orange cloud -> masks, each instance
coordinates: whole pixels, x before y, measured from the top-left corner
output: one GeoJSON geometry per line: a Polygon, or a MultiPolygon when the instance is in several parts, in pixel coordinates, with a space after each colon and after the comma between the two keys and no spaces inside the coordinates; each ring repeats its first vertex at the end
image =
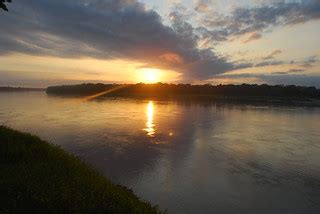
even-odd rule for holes
{"type": "Polygon", "coordinates": [[[183,58],[177,54],[173,53],[167,53],[162,55],[161,54],[160,59],[164,60],[169,63],[172,64],[182,64],[183,62],[183,58]]]}

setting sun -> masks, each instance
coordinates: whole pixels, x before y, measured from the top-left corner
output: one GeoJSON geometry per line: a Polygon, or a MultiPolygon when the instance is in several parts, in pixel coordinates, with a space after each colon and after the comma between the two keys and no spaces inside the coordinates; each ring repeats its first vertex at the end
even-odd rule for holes
{"type": "Polygon", "coordinates": [[[155,83],[160,81],[161,71],[157,69],[148,68],[144,68],[140,70],[139,79],[141,82],[146,83],[155,83]]]}

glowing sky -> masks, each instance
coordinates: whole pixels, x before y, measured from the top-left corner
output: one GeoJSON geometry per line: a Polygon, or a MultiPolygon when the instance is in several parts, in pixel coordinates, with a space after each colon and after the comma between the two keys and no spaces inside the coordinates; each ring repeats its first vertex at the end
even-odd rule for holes
{"type": "Polygon", "coordinates": [[[85,82],[177,82],[200,83],[256,83],[314,85],[320,88],[320,0],[168,0],[78,0],[27,0],[14,2],[8,5],[9,13],[0,10],[0,85],[44,87],[49,85],[66,84],[85,82]]]}

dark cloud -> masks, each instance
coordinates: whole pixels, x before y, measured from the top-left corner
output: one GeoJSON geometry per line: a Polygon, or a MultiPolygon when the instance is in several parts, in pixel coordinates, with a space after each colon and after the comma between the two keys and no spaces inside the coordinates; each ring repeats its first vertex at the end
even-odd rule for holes
{"type": "MultiPolygon", "coordinates": [[[[231,74],[219,75],[214,78],[218,79],[221,78],[223,79],[228,78],[233,79],[254,78],[258,80],[256,81],[263,82],[273,85],[281,84],[288,85],[314,86],[320,89],[320,75],[314,75],[296,74],[293,72],[288,71],[286,72],[277,72],[270,74],[254,74],[250,73],[236,74],[231,74]]],[[[304,70],[302,70],[298,72],[302,72],[304,70]]]]}
{"type": "Polygon", "coordinates": [[[256,32],[253,32],[249,34],[249,37],[244,40],[243,43],[247,43],[252,41],[260,39],[262,36],[261,34],[256,32]]]}
{"type": "Polygon", "coordinates": [[[289,73],[300,73],[306,71],[303,69],[290,69],[286,72],[289,73]]]}
{"type": "Polygon", "coordinates": [[[272,74],[279,75],[287,75],[289,73],[287,72],[275,72],[272,74]]]}
{"type": "Polygon", "coordinates": [[[307,68],[312,68],[316,62],[317,64],[318,60],[319,62],[318,57],[317,55],[313,55],[315,56],[311,56],[307,58],[303,63],[302,61],[302,67],[307,68]]]}
{"type": "Polygon", "coordinates": [[[274,58],[274,56],[282,53],[282,51],[278,49],[274,50],[262,59],[266,60],[274,58]]]}
{"type": "Polygon", "coordinates": [[[77,1],[67,0],[28,0],[24,1],[15,1],[9,14],[1,14],[0,21],[2,32],[0,36],[0,54],[21,53],[36,55],[46,55],[71,58],[90,57],[104,59],[120,59],[137,60],[143,62],[148,66],[172,69],[182,72],[185,79],[206,79],[216,74],[222,73],[228,70],[236,69],[239,65],[235,65],[224,58],[219,56],[210,49],[199,49],[197,46],[199,38],[194,31],[192,25],[177,19],[172,27],[165,26],[162,22],[161,18],[154,10],[146,10],[143,4],[133,0],[81,0],[77,1]]]}
{"type": "Polygon", "coordinates": [[[286,75],[296,73],[301,73],[306,71],[302,69],[289,69],[288,71],[276,72],[273,73],[273,75],[286,75]]]}
{"type": "Polygon", "coordinates": [[[269,83],[270,84],[276,84],[295,85],[310,86],[314,86],[318,88],[320,88],[320,75],[312,75],[294,74],[289,74],[285,75],[266,75],[258,77],[259,78],[265,82],[269,83]]]}
{"type": "Polygon", "coordinates": [[[270,29],[272,27],[290,25],[307,22],[307,21],[320,19],[320,0],[304,0],[299,2],[280,1],[266,4],[261,4],[258,6],[242,8],[237,8],[229,15],[218,14],[217,16],[212,17],[212,14],[207,15],[203,18],[201,23],[207,30],[207,34],[211,35],[212,38],[217,41],[222,41],[229,40],[230,38],[242,36],[249,33],[260,33],[270,29]]]}
{"type": "Polygon", "coordinates": [[[256,67],[260,67],[269,66],[278,65],[287,64],[287,62],[283,61],[268,61],[264,62],[258,63],[254,66],[256,67]]]}
{"type": "MultiPolygon", "coordinates": [[[[306,59],[299,61],[293,61],[295,60],[288,61],[274,60],[274,56],[283,52],[280,50],[275,50],[265,57],[262,58],[262,62],[258,63],[253,66],[258,67],[262,67],[267,66],[282,65],[286,64],[289,65],[295,65],[302,68],[306,69],[314,67],[317,62],[319,62],[317,55],[311,56],[306,58],[306,59]]],[[[299,71],[301,71],[301,69],[292,69],[294,72],[294,70],[299,71]]]]}

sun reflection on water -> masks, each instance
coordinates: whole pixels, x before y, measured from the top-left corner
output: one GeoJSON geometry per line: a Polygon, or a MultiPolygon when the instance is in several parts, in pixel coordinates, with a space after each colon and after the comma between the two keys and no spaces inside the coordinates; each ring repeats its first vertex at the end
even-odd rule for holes
{"type": "Polygon", "coordinates": [[[147,117],[146,128],[145,128],[142,130],[146,131],[147,135],[151,137],[154,137],[155,133],[155,125],[153,121],[154,113],[154,105],[152,101],[149,101],[148,105],[147,106],[147,117]]]}

